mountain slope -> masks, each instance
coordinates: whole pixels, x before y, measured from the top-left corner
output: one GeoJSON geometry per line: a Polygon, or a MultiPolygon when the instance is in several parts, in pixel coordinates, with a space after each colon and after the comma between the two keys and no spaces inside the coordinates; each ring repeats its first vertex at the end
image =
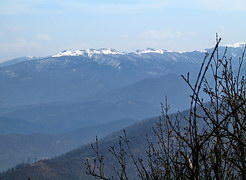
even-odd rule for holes
{"type": "MultiPolygon", "coordinates": [[[[82,166],[86,158],[94,157],[94,154],[91,149],[89,144],[61,156],[54,159],[40,161],[35,164],[17,169],[11,173],[1,174],[0,179],[8,180],[12,178],[13,176],[21,180],[24,180],[29,177],[34,180],[52,179],[54,180],[73,179],[77,180],[82,179],[89,179],[85,174],[85,170],[83,166],[82,166]]],[[[134,151],[139,152],[140,149],[144,150],[145,145],[145,141],[143,139],[145,136],[145,132],[150,132],[151,128],[154,124],[154,119],[149,121],[141,122],[129,128],[127,128],[127,132],[132,143],[136,145],[139,149],[138,150],[134,148],[134,151]]],[[[106,159],[108,156],[107,150],[110,145],[117,145],[118,141],[118,136],[122,133],[118,132],[107,138],[102,141],[101,147],[101,151],[105,156],[106,159]]]]}
{"type": "MultiPolygon", "coordinates": [[[[23,105],[44,103],[48,103],[58,101],[68,101],[86,98],[100,92],[129,85],[146,78],[156,77],[172,73],[178,75],[190,72],[193,74],[197,72],[206,53],[211,53],[212,49],[207,49],[202,51],[182,52],[171,52],[163,50],[145,49],[147,50],[139,50],[135,52],[125,53],[110,49],[102,49],[98,50],[88,50],[64,51],[57,55],[41,58],[23,58],[7,62],[0,64],[0,96],[1,102],[0,107],[11,107],[19,105],[23,105]]],[[[242,54],[243,44],[238,46],[229,47],[227,53],[228,57],[235,57],[236,60],[242,54]]],[[[221,47],[220,54],[223,54],[224,47],[221,47]]],[[[233,61],[233,63],[238,63],[238,61],[233,61]]]]}
{"type": "Polygon", "coordinates": [[[27,106],[22,106],[14,108],[6,108],[0,110],[0,114],[7,117],[14,118],[19,118],[24,119],[29,122],[38,126],[43,127],[41,132],[56,134],[74,130],[79,128],[93,126],[126,118],[131,118],[140,120],[144,118],[153,116],[159,113],[159,107],[154,107],[144,102],[129,100],[126,99],[114,102],[97,101],[83,102],[65,102],[46,104],[27,106]]]}
{"type": "Polygon", "coordinates": [[[169,75],[153,78],[147,78],[136,83],[123,87],[101,93],[88,98],[81,102],[59,102],[46,104],[34,105],[0,109],[0,115],[12,118],[20,118],[40,126],[44,128],[42,132],[51,133],[60,133],[73,130],[73,129],[81,127],[86,127],[105,123],[106,122],[114,121],[125,118],[142,119],[158,115],[161,111],[160,107],[161,103],[165,101],[165,97],[166,95],[171,106],[171,112],[173,112],[184,109],[189,105],[189,94],[191,93],[187,85],[181,77],[174,74],[167,74],[169,75]]]}
{"type": "Polygon", "coordinates": [[[26,134],[42,132],[43,129],[44,128],[39,125],[34,124],[28,121],[20,119],[17,119],[5,117],[0,117],[0,134],[8,134],[17,133],[26,134]]]}
{"type": "MultiPolygon", "coordinates": [[[[146,49],[130,53],[124,53],[109,49],[102,49],[100,50],[91,50],[65,51],[57,55],[43,58],[27,59],[15,60],[0,67],[0,90],[1,108],[8,107],[7,109],[1,109],[2,116],[16,118],[41,125],[50,132],[59,133],[76,128],[88,126],[117,120],[116,115],[120,118],[128,118],[131,114],[133,118],[143,118],[160,112],[159,105],[167,95],[174,110],[181,109],[188,103],[187,99],[181,100],[190,91],[186,91],[187,87],[175,78],[182,74],[186,74],[188,70],[192,76],[199,70],[200,65],[205,53],[211,53],[211,48],[204,51],[182,52],[170,52],[163,50],[146,49]]],[[[55,171],[51,172],[56,176],[63,173],[67,177],[66,171],[72,170],[72,176],[78,177],[79,171],[77,166],[81,161],[72,161],[75,159],[81,159],[78,154],[73,157],[73,153],[69,153],[65,159],[58,158],[60,162],[66,162],[68,166],[64,165],[64,171],[60,172],[55,165],[60,166],[55,160],[41,162],[43,168],[47,168],[55,171]],[[73,171],[69,166],[69,163],[75,170],[73,171]],[[68,156],[75,158],[69,159],[68,156]]],[[[243,47],[242,45],[228,47],[227,57],[233,56],[235,60],[232,64],[238,63],[237,59],[241,54],[243,47]]],[[[131,130],[133,138],[138,138],[138,134],[143,135],[141,130],[137,131],[131,130]]],[[[69,141],[79,136],[79,134],[67,137],[69,141]]],[[[12,138],[5,136],[5,141],[12,138]]],[[[223,46],[219,52],[223,54],[223,46]]],[[[110,141],[115,142],[111,136],[110,141]]],[[[84,149],[85,153],[91,153],[84,149]]],[[[79,150],[74,152],[83,153],[79,150]]],[[[47,175],[51,176],[50,171],[47,175]]]]}
{"type": "Polygon", "coordinates": [[[107,123],[101,125],[90,127],[77,129],[73,131],[58,135],[36,134],[12,134],[0,135],[0,142],[1,146],[0,151],[0,172],[14,166],[17,164],[24,162],[33,162],[37,160],[53,157],[61,154],[76,148],[86,143],[94,141],[95,136],[103,137],[104,136],[112,133],[132,124],[138,121],[131,119],[123,119],[118,121],[107,123]]]}
{"type": "MultiPolygon", "coordinates": [[[[95,154],[92,150],[90,145],[85,145],[81,147],[58,157],[48,160],[39,161],[35,164],[22,166],[16,169],[10,173],[2,174],[2,179],[10,180],[13,175],[21,180],[29,177],[34,180],[41,180],[45,179],[50,180],[63,180],[68,179],[81,180],[94,179],[86,175],[85,170],[85,166],[83,166],[87,158],[91,159],[95,158],[95,154]]],[[[132,151],[136,157],[144,157],[148,146],[147,142],[145,139],[147,133],[149,138],[154,138],[153,133],[153,128],[158,119],[159,118],[152,118],[137,123],[133,125],[126,128],[126,132],[129,140],[132,151]]],[[[108,148],[112,146],[118,147],[119,138],[122,134],[122,131],[118,131],[107,137],[102,139],[99,144],[100,148],[100,153],[104,156],[106,164],[106,172],[110,173],[110,174],[114,172],[113,167],[116,160],[111,157],[113,156],[109,153],[108,148]]],[[[134,166],[129,164],[128,169],[132,176],[136,177],[134,166]]],[[[185,111],[181,113],[186,116],[189,111],[185,111]]],[[[173,114],[171,118],[175,118],[175,114],[173,114]]]]}
{"type": "Polygon", "coordinates": [[[111,90],[110,91],[95,95],[89,98],[90,100],[95,99],[106,100],[110,102],[114,102],[126,100],[140,102],[145,102],[159,109],[160,113],[160,107],[161,103],[165,101],[165,97],[167,97],[169,102],[171,106],[171,111],[174,112],[186,109],[190,100],[189,95],[191,92],[186,82],[182,79],[180,75],[172,74],[166,74],[168,75],[152,78],[147,78],[130,85],[124,87],[111,90]]]}
{"type": "Polygon", "coordinates": [[[158,53],[143,53],[139,54],[135,53],[121,54],[94,54],[91,56],[69,56],[51,57],[28,60],[13,64],[8,66],[0,67],[0,79],[1,83],[0,90],[1,107],[54,102],[55,101],[60,101],[75,100],[78,98],[83,98],[98,92],[111,89],[125,86],[131,84],[148,77],[154,77],[166,74],[171,72],[177,74],[189,70],[196,69],[198,62],[195,61],[204,54],[198,52],[186,53],[175,53],[167,52],[162,54],[158,53]]]}

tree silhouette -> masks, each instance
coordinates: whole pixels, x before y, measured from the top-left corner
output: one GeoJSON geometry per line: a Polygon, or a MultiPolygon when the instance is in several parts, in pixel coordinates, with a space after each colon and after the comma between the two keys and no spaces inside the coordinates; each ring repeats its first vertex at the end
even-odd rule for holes
{"type": "Polygon", "coordinates": [[[119,137],[119,146],[117,151],[115,147],[110,147],[109,151],[116,160],[118,168],[114,167],[114,174],[108,175],[105,170],[105,159],[100,153],[98,139],[96,139],[96,143],[91,146],[97,158],[87,160],[85,164],[87,170],[87,174],[100,179],[109,180],[117,179],[122,180],[132,179],[127,170],[129,159],[137,171],[139,178],[143,180],[187,179],[191,180],[208,179],[206,180],[214,179],[218,180],[227,179],[246,179],[246,88],[245,77],[242,73],[243,62],[246,46],[238,62],[238,66],[234,69],[232,61],[234,60],[227,56],[227,48],[224,49],[221,57],[219,51],[220,38],[216,37],[217,42],[211,54],[206,53],[195,82],[191,82],[189,73],[182,77],[192,91],[190,107],[188,115],[185,115],[179,112],[174,116],[168,114],[170,108],[167,101],[162,105],[162,114],[153,130],[155,139],[147,137],[148,147],[146,151],[146,159],[141,159],[133,154],[126,131],[123,131],[123,136],[119,137]],[[204,101],[201,95],[202,91],[209,99],[209,103],[204,101]],[[212,75],[212,82],[207,76],[212,75]]]}

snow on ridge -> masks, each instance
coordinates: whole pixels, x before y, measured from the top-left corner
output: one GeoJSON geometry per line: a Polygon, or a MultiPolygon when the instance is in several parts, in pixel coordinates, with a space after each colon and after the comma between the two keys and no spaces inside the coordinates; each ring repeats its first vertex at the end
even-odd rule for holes
{"type": "MultiPolygon", "coordinates": [[[[154,53],[158,54],[171,53],[177,53],[181,54],[189,52],[195,52],[193,51],[171,51],[162,49],[158,49],[146,48],[148,49],[140,50],[136,50],[136,53],[140,55],[141,54],[145,54],[154,53]]],[[[203,53],[208,52],[205,50],[195,50],[195,51],[203,53]]]]}
{"type": "MultiPolygon", "coordinates": [[[[100,49],[95,49],[77,50],[65,50],[57,54],[52,56],[53,57],[71,56],[85,56],[92,57],[94,55],[123,55],[131,53],[132,52],[127,53],[125,52],[121,52],[111,48],[104,48],[100,49]]],[[[156,54],[164,54],[166,52],[171,52],[173,51],[169,51],[161,49],[156,49],[158,50],[151,48],[146,48],[148,49],[138,50],[132,53],[135,53],[139,55],[143,54],[147,54],[151,53],[156,54]]]]}
{"type": "Polygon", "coordinates": [[[117,51],[114,49],[109,48],[107,49],[103,49],[99,50],[103,53],[101,54],[118,54],[123,55],[121,54],[125,54],[127,53],[117,51]]]}
{"type": "Polygon", "coordinates": [[[205,49],[200,49],[202,50],[196,50],[192,52],[195,52],[205,53],[209,52],[205,49]]]}
{"type": "Polygon", "coordinates": [[[82,52],[79,50],[65,50],[61,52],[56,55],[51,56],[54,57],[70,56],[77,56],[82,55],[82,52]]]}
{"type": "Polygon", "coordinates": [[[117,51],[114,49],[108,48],[104,48],[102,49],[94,49],[78,50],[65,50],[61,52],[56,55],[51,56],[53,57],[57,57],[68,56],[79,56],[86,55],[90,57],[94,55],[101,55],[99,54],[108,55],[122,55],[127,53],[117,51]]]}
{"type": "MultiPolygon", "coordinates": [[[[163,49],[157,49],[151,48],[143,49],[139,49],[133,52],[124,52],[118,51],[114,49],[110,48],[102,48],[100,49],[95,49],[77,50],[65,50],[57,54],[52,56],[53,57],[72,56],[86,56],[91,58],[95,56],[96,55],[125,55],[133,53],[138,55],[151,54],[159,54],[161,55],[167,53],[178,53],[182,54],[184,53],[197,51],[196,52],[206,53],[207,51],[206,49],[190,51],[170,51],[163,49]]],[[[246,45],[246,42],[240,42],[242,43],[237,43],[225,45],[228,47],[237,48],[244,47],[242,46],[246,45]]]]}
{"type": "MultiPolygon", "coordinates": [[[[139,55],[144,54],[156,54],[173,53],[178,53],[183,54],[181,53],[185,53],[188,51],[169,51],[162,49],[156,49],[150,48],[137,50],[134,52],[124,52],[118,51],[114,49],[110,48],[104,48],[100,49],[95,49],[77,50],[65,50],[61,52],[56,55],[51,56],[54,57],[71,56],[87,56],[91,58],[92,57],[95,55],[122,55],[134,53],[139,55]]],[[[206,52],[206,50],[198,50],[196,51],[202,52],[206,52]]]]}
{"type": "Polygon", "coordinates": [[[148,49],[140,50],[136,50],[136,53],[139,54],[145,54],[152,53],[161,54],[165,54],[163,53],[168,51],[161,49],[158,50],[150,48],[146,48],[148,49]]]}
{"type": "Polygon", "coordinates": [[[111,48],[104,48],[100,49],[96,50],[98,49],[92,49],[82,50],[84,51],[84,55],[88,55],[90,57],[94,55],[101,55],[99,54],[108,55],[121,55],[126,54],[125,52],[121,52],[111,48]]]}
{"type": "Polygon", "coordinates": [[[241,43],[237,43],[225,45],[228,47],[237,48],[242,47],[246,45],[246,42],[239,42],[241,43]]]}

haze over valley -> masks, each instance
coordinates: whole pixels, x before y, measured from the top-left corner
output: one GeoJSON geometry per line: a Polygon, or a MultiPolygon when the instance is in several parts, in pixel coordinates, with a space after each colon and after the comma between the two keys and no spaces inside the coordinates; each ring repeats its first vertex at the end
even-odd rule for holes
{"type": "Polygon", "coordinates": [[[122,180],[205,179],[209,177],[216,179],[245,179],[246,126],[244,122],[246,118],[245,105],[246,83],[245,79],[246,69],[245,61],[246,45],[246,1],[242,0],[153,0],[69,0],[1,0],[0,5],[0,180],[122,180]]]}
{"type": "MultiPolygon", "coordinates": [[[[1,149],[1,170],[5,170],[19,163],[26,162],[33,162],[45,158],[50,158],[61,154],[95,140],[95,136],[103,137],[147,118],[160,116],[161,110],[161,105],[167,95],[171,108],[169,113],[185,110],[189,105],[190,100],[189,96],[191,92],[181,77],[188,70],[191,75],[195,75],[206,52],[210,54],[211,48],[202,51],[182,52],[172,52],[165,50],[146,49],[128,53],[124,53],[112,49],[64,51],[56,55],[40,58],[20,58],[0,63],[0,77],[2,84],[0,88],[1,94],[0,117],[1,129],[0,144],[4,145],[1,149]]],[[[228,52],[232,57],[242,50],[244,44],[234,47],[229,47],[228,52]]],[[[221,52],[225,48],[221,46],[221,52]]]]}

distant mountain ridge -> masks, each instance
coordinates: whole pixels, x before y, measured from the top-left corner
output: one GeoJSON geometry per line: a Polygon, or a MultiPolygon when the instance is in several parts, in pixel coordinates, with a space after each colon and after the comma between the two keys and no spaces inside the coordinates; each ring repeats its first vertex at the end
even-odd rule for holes
{"type": "MultiPolygon", "coordinates": [[[[36,133],[43,133],[42,142],[50,136],[49,134],[56,135],[73,132],[77,129],[83,129],[90,126],[97,127],[102,124],[133,119],[137,121],[151,117],[160,115],[160,103],[164,101],[167,95],[173,113],[179,110],[186,109],[188,104],[190,91],[187,85],[180,76],[182,74],[186,75],[190,71],[191,82],[196,75],[198,71],[206,53],[211,53],[212,49],[208,49],[200,51],[184,52],[172,52],[164,50],[157,50],[149,48],[149,49],[126,53],[110,49],[88,50],[70,51],[66,50],[56,55],[39,58],[25,57],[6,62],[0,64],[0,124],[0,132],[3,142],[8,141],[10,137],[19,142],[17,144],[13,141],[16,148],[21,148],[29,147],[30,144],[26,137],[31,138],[32,142],[39,142],[29,134],[36,133]]],[[[227,53],[228,57],[233,57],[233,64],[238,63],[238,58],[242,55],[243,43],[228,46],[227,53]]],[[[41,152],[37,148],[40,144],[31,144],[34,153],[39,154],[47,154],[46,149],[41,152]]],[[[79,133],[75,133],[76,135],[80,134],[82,139],[78,145],[82,145],[86,137],[79,133]]],[[[27,159],[28,154],[22,154],[19,160],[27,159]]],[[[56,145],[53,155],[61,153],[56,145]]],[[[101,130],[97,128],[99,134],[105,132],[105,126],[101,130]]],[[[219,53],[223,54],[225,47],[220,47],[219,53]]],[[[10,158],[19,156],[16,150],[10,158]]],[[[242,68],[242,73],[246,72],[245,63],[242,68]]],[[[7,161],[18,162],[14,159],[4,159],[7,161]]],[[[118,125],[114,130],[118,130],[122,127],[118,125]]],[[[72,142],[71,138],[67,138],[69,144],[72,142]]],[[[3,162],[3,164],[9,164],[9,162],[3,162]]],[[[118,124],[124,124],[124,121],[118,124]]],[[[4,150],[1,154],[5,154],[4,150]]]]}
{"type": "Polygon", "coordinates": [[[16,133],[8,134],[0,134],[0,142],[1,146],[0,153],[0,162],[1,160],[0,168],[0,172],[19,163],[24,162],[34,162],[36,158],[36,160],[53,157],[74,149],[77,148],[83,144],[92,142],[96,136],[102,137],[110,134],[115,131],[133,124],[138,121],[132,119],[122,119],[117,121],[103,124],[91,127],[84,128],[80,128],[70,132],[57,135],[50,135],[42,133],[20,134],[16,133]]]}
{"type": "MultiPolygon", "coordinates": [[[[94,180],[96,179],[86,174],[85,163],[87,158],[94,159],[96,155],[91,148],[90,143],[58,157],[40,161],[35,164],[27,165],[8,172],[4,174],[4,172],[0,178],[2,180],[11,180],[12,176],[17,177],[21,180],[25,180],[25,178],[30,177],[30,179],[39,180],[65,180],[69,179],[80,180],[94,180]]],[[[153,132],[153,127],[157,128],[156,127],[156,123],[158,120],[158,118],[152,118],[137,123],[133,125],[129,126],[125,128],[130,144],[131,149],[135,157],[140,158],[145,157],[146,153],[146,149],[148,149],[148,144],[145,138],[148,134],[148,139],[152,140],[156,138],[153,132]]],[[[108,174],[114,174],[113,164],[118,160],[112,156],[108,150],[112,146],[114,146],[118,153],[119,136],[123,135],[122,131],[117,131],[111,135],[104,138],[99,141],[100,150],[100,154],[102,154],[105,160],[105,172],[108,174]]],[[[128,161],[127,168],[128,174],[133,180],[138,178],[134,165],[128,161]]],[[[188,111],[181,112],[185,117],[190,112],[188,111]]],[[[175,118],[176,114],[172,114],[171,117],[175,118]]]]}
{"type": "Polygon", "coordinates": [[[0,106],[11,106],[33,104],[42,103],[46,103],[63,100],[72,100],[95,93],[114,88],[122,87],[150,77],[156,77],[170,73],[180,74],[190,70],[194,71],[199,63],[193,63],[203,56],[203,53],[198,52],[194,52],[186,55],[184,54],[163,53],[165,54],[151,53],[139,55],[135,54],[117,55],[96,55],[92,57],[74,56],[49,57],[23,61],[8,66],[0,67],[0,81],[2,84],[0,87],[1,94],[0,95],[1,102],[0,106]]]}
{"type": "MultiPolygon", "coordinates": [[[[18,60],[6,61],[4,66],[0,64],[0,93],[1,100],[0,107],[12,107],[18,105],[22,105],[44,103],[73,100],[107,90],[121,87],[135,83],[146,78],[164,76],[171,73],[179,76],[188,72],[195,74],[199,69],[199,67],[206,53],[211,53],[212,49],[207,49],[204,51],[180,52],[172,52],[161,50],[148,49],[135,52],[124,53],[111,49],[103,49],[99,50],[66,51],[60,54],[52,56],[40,58],[22,58],[18,60]]],[[[241,55],[243,46],[240,43],[234,47],[228,47],[228,57],[241,55]]],[[[222,54],[225,47],[221,47],[222,54]]]]}
{"type": "MultiPolygon", "coordinates": [[[[155,54],[174,53],[180,53],[180,54],[184,53],[199,52],[204,52],[202,53],[208,52],[212,48],[201,49],[203,50],[183,51],[169,51],[165,49],[158,49],[150,48],[142,49],[138,49],[135,51],[129,52],[119,51],[115,49],[111,48],[101,48],[99,49],[89,49],[75,50],[69,49],[71,50],[64,50],[56,54],[44,57],[35,57],[31,56],[21,57],[6,61],[0,63],[0,67],[9,65],[28,60],[43,59],[43,58],[54,57],[74,56],[83,56],[92,57],[96,55],[124,55],[135,54],[139,55],[146,54],[155,54]]],[[[229,44],[220,47],[237,48],[241,48],[245,46],[246,44],[246,42],[238,42],[240,43],[229,44]]]]}

